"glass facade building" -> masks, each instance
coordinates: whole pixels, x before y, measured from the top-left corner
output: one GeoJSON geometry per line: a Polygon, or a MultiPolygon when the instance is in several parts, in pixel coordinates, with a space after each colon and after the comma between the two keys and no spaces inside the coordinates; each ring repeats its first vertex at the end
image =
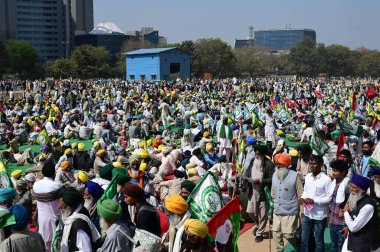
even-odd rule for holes
{"type": "Polygon", "coordinates": [[[299,29],[295,30],[263,30],[254,32],[254,46],[261,47],[269,49],[273,51],[284,50],[289,50],[295,47],[301,41],[306,37],[308,37],[316,43],[316,31],[309,29],[299,29]]]}

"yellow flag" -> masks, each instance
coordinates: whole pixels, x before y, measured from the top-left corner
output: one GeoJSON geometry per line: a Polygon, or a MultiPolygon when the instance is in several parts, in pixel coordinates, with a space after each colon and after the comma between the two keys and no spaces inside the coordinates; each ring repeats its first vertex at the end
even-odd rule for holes
{"type": "Polygon", "coordinates": [[[50,139],[47,133],[46,129],[43,129],[38,136],[36,142],[41,145],[48,144],[49,144],[50,140],[50,139]]]}

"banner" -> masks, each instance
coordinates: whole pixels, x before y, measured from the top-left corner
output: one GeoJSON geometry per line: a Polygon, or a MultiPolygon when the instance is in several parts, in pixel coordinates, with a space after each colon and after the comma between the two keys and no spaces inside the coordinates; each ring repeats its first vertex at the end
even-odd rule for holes
{"type": "Polygon", "coordinates": [[[324,141],[317,131],[315,127],[313,129],[313,133],[311,146],[314,151],[318,153],[317,154],[322,156],[326,154],[330,148],[324,141]]]}
{"type": "Polygon", "coordinates": [[[187,202],[189,206],[189,210],[193,217],[200,220],[205,223],[211,219],[223,206],[223,202],[219,185],[217,179],[214,174],[209,171],[202,179],[197,185],[189,196],[187,202]]]}
{"type": "Polygon", "coordinates": [[[236,107],[235,109],[234,116],[235,120],[238,121],[243,118],[243,112],[240,107],[236,107]]]}
{"type": "Polygon", "coordinates": [[[361,137],[363,132],[363,128],[364,127],[360,126],[353,125],[344,120],[339,118],[338,120],[338,124],[340,128],[340,129],[343,133],[343,134],[347,136],[354,135],[358,137],[361,137]]]}
{"type": "Polygon", "coordinates": [[[36,142],[41,145],[45,145],[49,144],[50,140],[50,139],[45,128],[44,128],[37,137],[36,142]]]}

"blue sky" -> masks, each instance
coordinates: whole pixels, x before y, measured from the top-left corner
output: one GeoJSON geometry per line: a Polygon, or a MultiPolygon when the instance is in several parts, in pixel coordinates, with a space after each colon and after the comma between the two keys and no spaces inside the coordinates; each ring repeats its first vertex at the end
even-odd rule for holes
{"type": "Polygon", "coordinates": [[[95,25],[100,22],[107,21],[113,22],[125,31],[138,30],[144,26],[151,26],[158,30],[160,35],[168,38],[168,43],[180,42],[186,40],[195,40],[201,38],[220,38],[233,46],[234,38],[246,38],[248,34],[248,26],[253,25],[255,30],[270,29],[284,29],[286,25],[290,24],[291,28],[306,28],[315,29],[317,36],[317,42],[327,44],[342,44],[354,49],[362,46],[372,49],[380,49],[380,0],[313,0],[228,0],[198,0],[184,1],[162,0],[94,0],[94,17],[95,25]]]}

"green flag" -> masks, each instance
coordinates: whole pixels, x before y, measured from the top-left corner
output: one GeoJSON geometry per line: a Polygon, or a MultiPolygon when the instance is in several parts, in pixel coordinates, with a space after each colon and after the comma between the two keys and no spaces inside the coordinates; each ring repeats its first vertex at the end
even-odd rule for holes
{"type": "Polygon", "coordinates": [[[353,125],[342,119],[338,119],[338,124],[340,129],[346,137],[347,136],[354,135],[358,137],[361,137],[363,132],[363,127],[361,126],[353,125]]]}
{"type": "Polygon", "coordinates": [[[218,212],[223,206],[223,202],[219,185],[217,179],[213,173],[207,172],[205,176],[202,179],[197,185],[189,196],[187,200],[189,206],[189,210],[193,217],[200,220],[205,223],[214,216],[214,214],[218,212]]]}
{"type": "Polygon", "coordinates": [[[117,192],[117,183],[116,179],[119,175],[117,172],[113,177],[109,185],[108,185],[101,198],[99,201],[100,202],[106,199],[112,199],[116,196],[117,192]]]}
{"type": "Polygon", "coordinates": [[[312,143],[311,144],[312,149],[318,153],[318,155],[320,155],[322,156],[326,154],[330,148],[325,142],[317,131],[315,127],[313,129],[312,143]]]}
{"type": "Polygon", "coordinates": [[[48,144],[49,144],[50,140],[50,139],[45,128],[38,134],[36,142],[41,145],[48,144]]]}

